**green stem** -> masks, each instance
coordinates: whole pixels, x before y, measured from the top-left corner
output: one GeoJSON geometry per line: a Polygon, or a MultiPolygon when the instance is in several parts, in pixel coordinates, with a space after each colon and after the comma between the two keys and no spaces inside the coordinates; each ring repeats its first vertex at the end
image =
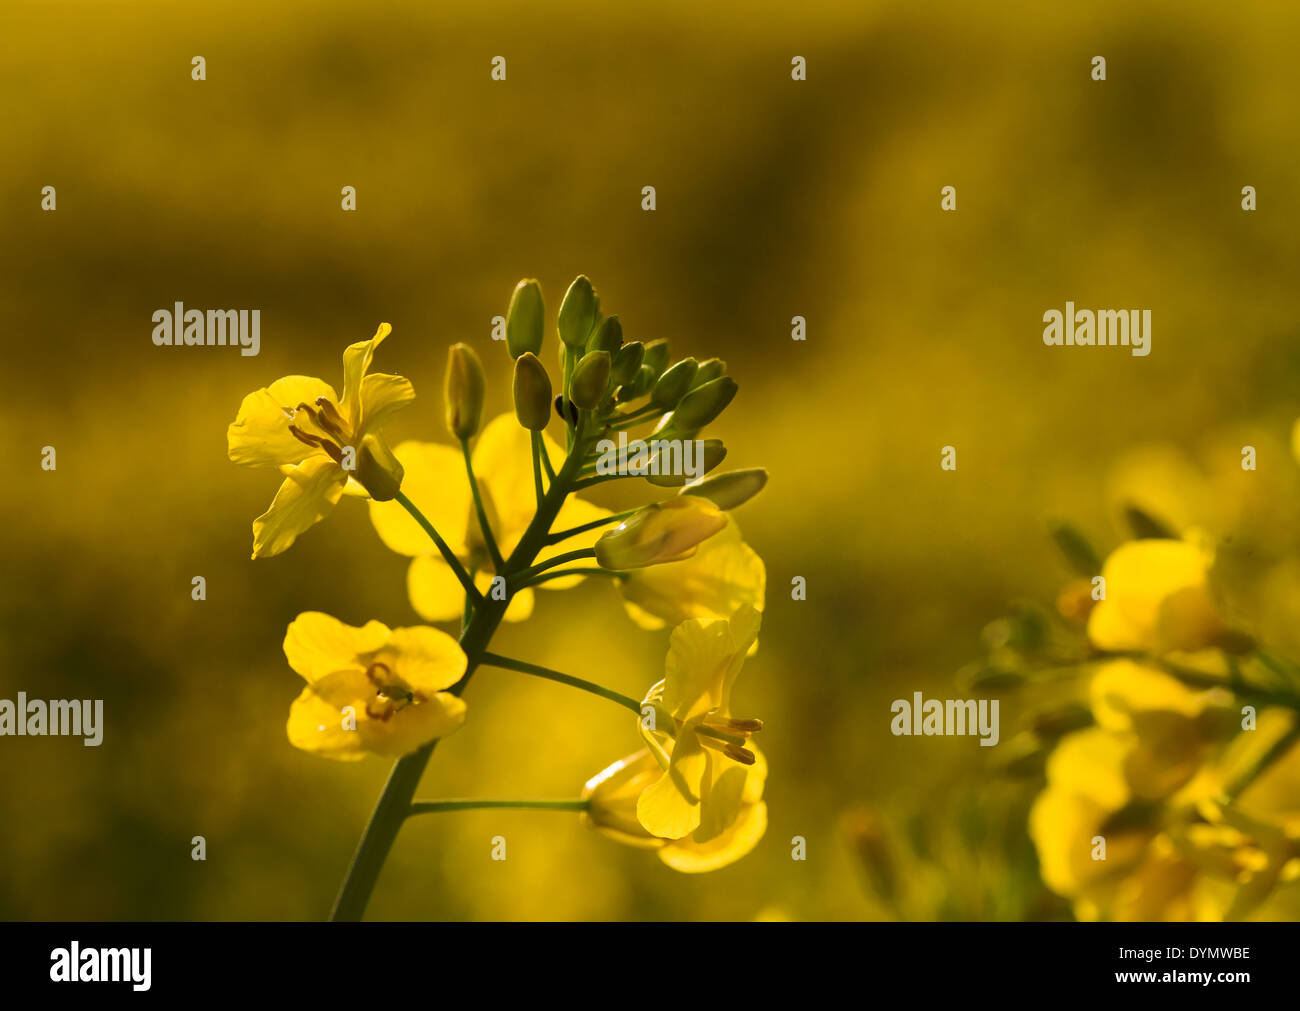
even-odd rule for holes
{"type": "Polygon", "coordinates": [[[533,431],[531,435],[533,472],[535,484],[535,493],[537,506],[540,507],[545,495],[543,485],[540,459],[543,451],[541,447],[541,436],[539,432],[533,431]]]}
{"type": "MultiPolygon", "coordinates": [[[[335,904],[331,919],[338,921],[353,921],[361,919],[388,855],[410,810],[415,791],[437,743],[437,739],[397,760],[361,839],[335,904]]],[[[579,432],[575,451],[570,453],[550,490],[505,565],[506,573],[526,569],[545,544],[545,539],[566,498],[573,491],[573,479],[586,449],[579,432]]],[[[466,674],[450,691],[458,696],[465,690],[504,615],[508,601],[480,600],[459,640],[467,658],[466,674]]],[[[418,520],[424,519],[408,503],[407,507],[418,520]]],[[[466,590],[478,594],[471,584],[466,590]]],[[[424,521],[427,531],[433,529],[424,521]]]]}
{"type": "Polygon", "coordinates": [[[544,582],[573,575],[598,575],[610,577],[618,577],[624,575],[624,571],[606,569],[599,567],[575,567],[564,569],[553,569],[538,575],[521,584],[517,589],[535,586],[544,582]]]}
{"type": "Polygon", "coordinates": [[[522,571],[514,573],[508,577],[508,582],[516,589],[537,574],[571,561],[586,559],[595,557],[595,549],[587,548],[563,553],[522,571]]]}
{"type": "Polygon", "coordinates": [[[478,521],[484,540],[497,573],[503,573],[503,560],[489,523],[483,503],[479,485],[474,473],[468,439],[461,439],[461,445],[469,484],[478,521]]]}
{"type": "Polygon", "coordinates": [[[589,801],[581,799],[568,800],[512,799],[456,799],[452,800],[415,801],[410,804],[408,816],[429,813],[482,809],[518,809],[568,811],[584,811],[589,807],[589,801]]]}
{"type": "Polygon", "coordinates": [[[540,457],[548,479],[548,483],[553,484],[555,480],[556,476],[545,442],[544,433],[538,432],[535,436],[537,443],[540,457]]]}
{"type": "Polygon", "coordinates": [[[476,605],[482,599],[470,576],[454,553],[430,522],[410,500],[399,490],[395,498],[419,524],[435,543],[443,557],[476,605]]]}
{"type": "Polygon", "coordinates": [[[1287,753],[1300,739],[1300,720],[1296,720],[1290,730],[1279,738],[1250,766],[1225,787],[1225,793],[1228,800],[1234,800],[1266,770],[1287,753]]]}
{"type": "Polygon", "coordinates": [[[641,510],[638,507],[595,520],[551,534],[548,538],[548,544],[553,544],[604,525],[621,521],[631,517],[641,510]]]}
{"type": "Polygon", "coordinates": [[[632,711],[639,716],[641,712],[641,703],[628,696],[580,678],[537,665],[486,652],[480,656],[480,663],[487,665],[543,678],[574,687],[609,700],[632,711]]]}

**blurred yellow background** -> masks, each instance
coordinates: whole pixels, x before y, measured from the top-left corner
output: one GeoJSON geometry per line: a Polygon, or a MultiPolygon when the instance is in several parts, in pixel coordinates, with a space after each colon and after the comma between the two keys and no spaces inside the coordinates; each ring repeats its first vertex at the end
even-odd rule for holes
{"type": "MultiPolygon", "coordinates": [[[[1072,12],[1040,4],[444,4],[234,3],[7,3],[0,41],[0,314],[5,322],[2,696],[105,699],[104,745],[57,738],[0,740],[0,918],[299,919],[325,916],[390,764],[327,762],[290,747],[283,724],[300,684],[279,650],[286,625],[301,610],[411,625],[403,559],[385,549],[353,499],[280,558],[250,562],[250,521],[270,503],[275,478],[228,463],[224,433],[245,393],[292,372],[339,382],[342,347],[393,324],[376,367],[411,377],[420,399],[387,434],[444,441],[440,389],[447,344],[471,342],[489,370],[489,416],[509,408],[509,358],[488,332],[521,276],[541,279],[551,319],[572,276],[586,272],[631,339],[670,339],[675,356],[724,357],[741,393],[716,428],[732,467],[767,466],[771,484],[736,517],[769,569],[762,647],[741,678],[736,707],[764,718],[770,828],[754,854],[717,874],[687,877],[583,829],[571,814],[492,811],[424,816],[404,828],[368,911],[371,918],[871,918],[892,915],[871,896],[844,821],[863,805],[902,825],[921,812],[962,837],[960,859],[935,848],[933,916],[1061,916],[1063,907],[1036,887],[1022,817],[994,825],[995,798],[970,801],[965,785],[987,757],[973,740],[892,738],[889,701],[915,691],[951,696],[954,671],[978,652],[980,628],[1023,594],[1051,598],[1064,572],[1046,535],[1047,518],[1066,515],[1108,545],[1104,484],[1110,464],[1137,443],[1170,442],[1195,457],[1254,438],[1280,446],[1259,468],[1295,467],[1280,448],[1299,410],[1296,7],[1287,4],[1099,3],[1072,12]],[[261,308],[262,353],[153,347],[151,313],[178,300],[193,308],[261,308]],[[1077,305],[1153,310],[1153,352],[1042,346],[1042,312],[1077,305]],[[939,470],[941,446],[958,448],[957,472],[939,470]],[[511,840],[505,863],[488,858],[496,834],[511,840]],[[1257,187],[1259,211],[1240,210],[1242,186],[1257,187]],[[938,209],[944,185],[957,187],[957,212],[938,209]],[[190,861],[192,836],[207,838],[207,862],[190,861]],[[57,187],[57,212],[41,211],[41,187],[57,187]],[[792,316],[808,318],[807,341],[790,340],[792,316]],[[808,601],[790,600],[792,577],[807,577],[808,601]],[[357,187],[356,213],[339,209],[344,185],[357,187]],[[57,448],[58,471],[40,470],[44,445],[57,448]],[[790,80],[794,55],[807,57],[807,81],[790,80]],[[1109,61],[1105,83],[1089,78],[1096,54],[1109,61]],[[489,79],[495,55],[507,57],[507,81],[489,79]],[[207,601],[190,599],[193,576],[207,578],[207,601]],[[640,210],[645,185],[657,187],[657,211],[640,210]],[[791,860],[792,837],[807,839],[807,861],[791,860]],[[190,79],[194,55],[206,58],[207,80],[190,79]]],[[[574,796],[588,777],[639,745],[631,721],[607,702],[513,673],[483,669],[468,690],[468,725],[438,747],[418,796],[574,796]]],[[[668,636],[635,629],[607,584],[541,596],[533,621],[501,631],[492,649],[640,694],[660,676],[668,636]]],[[[645,492],[620,485],[591,497],[625,509],[645,492]]]]}

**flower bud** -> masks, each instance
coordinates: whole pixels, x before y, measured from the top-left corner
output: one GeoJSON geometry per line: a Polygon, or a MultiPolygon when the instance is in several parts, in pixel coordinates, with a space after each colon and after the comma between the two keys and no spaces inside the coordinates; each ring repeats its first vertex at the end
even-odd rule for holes
{"type": "Polygon", "coordinates": [[[615,315],[606,318],[600,323],[589,339],[587,347],[588,352],[599,350],[609,351],[612,356],[618,352],[623,342],[623,332],[619,318],[615,315]]]}
{"type": "Polygon", "coordinates": [[[649,392],[655,381],[655,376],[651,367],[643,364],[637,371],[636,375],[630,383],[623,384],[618,393],[618,400],[623,403],[638,399],[644,396],[649,392]]]}
{"type": "MultiPolygon", "coordinates": [[[[727,450],[720,439],[703,440],[700,450],[701,458],[697,463],[701,475],[706,474],[718,466],[726,456],[727,450]]],[[[646,474],[646,481],[659,487],[681,487],[686,484],[687,476],[678,469],[677,473],[646,474]]],[[[655,464],[660,454],[655,452],[647,463],[651,470],[657,469],[655,464]]],[[[700,494],[704,497],[712,497],[702,492],[690,492],[690,494],[700,494]]],[[[690,439],[689,443],[694,451],[694,441],[690,439]]],[[[726,510],[727,506],[719,505],[726,510]]],[[[697,479],[693,484],[699,483],[697,479]]]]}
{"type": "Polygon", "coordinates": [[[404,476],[404,468],[381,438],[371,434],[363,437],[357,451],[355,478],[366,490],[375,501],[389,501],[396,496],[404,476]]]}
{"type": "Polygon", "coordinates": [[[532,352],[526,352],[516,359],[513,380],[513,393],[516,415],[521,426],[532,431],[540,431],[545,428],[549,420],[551,406],[552,386],[546,371],[539,359],[532,352]]]}
{"type": "Polygon", "coordinates": [[[539,283],[531,278],[519,282],[512,295],[507,313],[506,334],[507,347],[511,356],[516,359],[526,352],[539,353],[542,344],[544,328],[544,303],[539,283]]]}
{"type": "Polygon", "coordinates": [[[478,429],[485,395],[485,379],[481,363],[475,351],[468,344],[458,343],[450,347],[444,386],[444,404],[446,425],[450,433],[458,440],[468,439],[476,433],[478,429]]]}
{"type": "Polygon", "coordinates": [[[660,339],[645,344],[645,352],[642,361],[642,366],[650,366],[653,370],[654,378],[658,378],[667,367],[670,359],[670,348],[667,340],[660,339]]]}
{"type": "Polygon", "coordinates": [[[640,341],[629,343],[623,347],[614,355],[612,369],[612,380],[617,385],[622,385],[630,382],[636,375],[642,362],[645,348],[640,341]]]}
{"type": "Polygon", "coordinates": [[[734,398],[738,388],[735,380],[727,376],[722,376],[692,390],[684,396],[672,414],[672,427],[679,432],[695,432],[716,419],[734,398]]]}
{"type": "Polygon", "coordinates": [[[611,356],[608,351],[599,350],[589,352],[578,362],[573,375],[570,388],[571,400],[578,408],[591,409],[597,406],[603,398],[608,385],[611,369],[611,356]]]}
{"type": "Polygon", "coordinates": [[[699,366],[694,358],[686,358],[674,365],[661,375],[655,385],[651,397],[651,405],[664,410],[673,409],[686,393],[699,366]]]}
{"type": "Polygon", "coordinates": [[[693,390],[726,374],[726,365],[721,359],[714,358],[701,362],[689,388],[693,390]]]}
{"type": "Polygon", "coordinates": [[[699,544],[724,528],[728,521],[726,515],[708,500],[691,496],[681,496],[663,503],[654,503],[642,509],[601,536],[595,544],[596,562],[605,569],[622,570],[680,560],[692,556],[699,544]]]}
{"type": "Polygon", "coordinates": [[[584,349],[599,317],[599,301],[588,278],[580,274],[572,283],[565,295],[559,313],[557,328],[563,344],[578,351],[584,349]]]}
{"type": "Polygon", "coordinates": [[[759,493],[767,483],[768,475],[764,468],[751,468],[733,471],[696,480],[682,488],[681,495],[692,495],[709,499],[719,508],[725,510],[734,509],[759,493]]]}

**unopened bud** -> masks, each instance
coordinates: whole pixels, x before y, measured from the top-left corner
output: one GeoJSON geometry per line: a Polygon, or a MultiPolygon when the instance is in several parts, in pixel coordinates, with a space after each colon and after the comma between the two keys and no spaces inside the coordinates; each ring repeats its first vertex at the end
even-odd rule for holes
{"type": "Polygon", "coordinates": [[[698,368],[698,364],[694,358],[686,358],[674,365],[661,375],[655,385],[651,397],[651,405],[664,410],[673,409],[685,395],[698,368]]]}
{"type": "MultiPolygon", "coordinates": [[[[693,463],[692,470],[698,470],[699,475],[707,474],[718,466],[726,456],[727,451],[721,440],[711,439],[698,442],[694,440],[684,440],[677,445],[684,447],[677,452],[685,453],[688,446],[693,454],[698,449],[697,459],[693,463]]],[[[669,468],[672,472],[655,474],[654,471],[663,467],[663,462],[660,458],[667,450],[653,453],[648,463],[650,473],[645,474],[648,482],[659,487],[681,487],[686,484],[687,477],[683,466],[669,468]]],[[[712,497],[702,492],[689,492],[689,494],[699,494],[703,497],[712,497]]],[[[719,508],[729,508],[719,504],[719,508]]]]}
{"type": "Polygon", "coordinates": [[[444,385],[444,403],[446,427],[457,440],[469,439],[478,429],[485,395],[485,379],[481,363],[477,355],[468,344],[458,343],[450,347],[444,385]]]}
{"type": "Polygon", "coordinates": [[[767,484],[768,474],[764,468],[749,468],[711,476],[694,481],[684,487],[679,494],[700,496],[708,499],[721,509],[726,510],[734,509],[759,493],[767,484]]]}
{"type": "Polygon", "coordinates": [[[713,358],[701,363],[691,383],[690,389],[695,389],[726,374],[726,365],[721,359],[713,358]]]}
{"type": "Polygon", "coordinates": [[[630,382],[637,373],[642,363],[645,347],[640,341],[627,343],[614,355],[611,374],[613,382],[617,385],[622,385],[630,382]]]}
{"type": "Polygon", "coordinates": [[[532,431],[540,431],[545,428],[549,420],[551,406],[552,386],[546,371],[539,359],[532,352],[526,352],[516,359],[513,380],[513,395],[517,419],[523,427],[532,431]]]}
{"type": "Polygon", "coordinates": [[[722,376],[692,390],[684,396],[673,413],[671,424],[675,430],[683,432],[697,431],[714,420],[729,404],[736,394],[738,387],[734,379],[728,376],[722,376]]]}
{"type": "Polygon", "coordinates": [[[578,408],[591,409],[597,406],[603,398],[608,385],[611,369],[611,356],[608,351],[599,350],[589,352],[578,362],[571,381],[570,392],[572,401],[578,408]]]}
{"type": "Polygon", "coordinates": [[[539,353],[542,344],[544,328],[544,303],[539,283],[531,278],[519,282],[512,295],[507,313],[506,336],[507,347],[511,356],[516,359],[525,352],[539,353]]]}
{"type": "Polygon", "coordinates": [[[728,521],[726,515],[708,500],[691,496],[682,496],[663,503],[654,503],[642,509],[603,535],[595,544],[596,562],[605,569],[622,570],[680,560],[692,556],[699,544],[725,527],[728,521]]]}
{"type": "Polygon", "coordinates": [[[563,345],[580,351],[585,348],[587,341],[596,325],[599,315],[599,301],[588,278],[580,274],[572,283],[565,295],[559,312],[557,328],[563,345]]]}
{"type": "Polygon", "coordinates": [[[615,315],[602,320],[590,337],[587,346],[587,352],[601,350],[608,351],[612,356],[618,352],[623,342],[623,332],[619,318],[615,315]]]}
{"type": "Polygon", "coordinates": [[[670,359],[670,348],[667,340],[659,339],[646,344],[642,365],[651,367],[654,371],[654,377],[657,379],[667,367],[670,359]]]}

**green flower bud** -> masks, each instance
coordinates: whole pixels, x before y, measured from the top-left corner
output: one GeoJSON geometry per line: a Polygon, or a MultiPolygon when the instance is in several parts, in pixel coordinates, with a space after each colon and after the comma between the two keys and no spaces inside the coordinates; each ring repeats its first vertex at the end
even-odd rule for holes
{"type": "Polygon", "coordinates": [[[653,368],[653,375],[657,379],[668,365],[670,358],[670,348],[667,340],[660,339],[645,344],[645,351],[642,364],[653,368]]]}
{"type": "Polygon", "coordinates": [[[658,378],[651,396],[651,405],[664,410],[673,409],[686,393],[699,366],[694,358],[686,358],[672,366],[658,378]]]}
{"type": "Polygon", "coordinates": [[[631,382],[623,384],[619,391],[618,398],[620,402],[627,402],[644,396],[649,392],[655,381],[655,375],[653,370],[650,366],[642,364],[631,382]]]}
{"type": "Polygon", "coordinates": [[[738,388],[735,380],[727,376],[722,376],[692,390],[682,399],[672,414],[672,428],[682,432],[695,432],[716,419],[734,398],[738,388]]]}
{"type": "Polygon", "coordinates": [[[710,500],[722,510],[734,509],[759,493],[767,483],[768,475],[764,468],[749,468],[698,479],[685,486],[679,494],[699,496],[710,500]]]}
{"type": "Polygon", "coordinates": [[[375,435],[370,434],[363,437],[357,452],[355,478],[376,501],[389,501],[396,496],[404,476],[404,469],[384,441],[375,435]]]}
{"type": "Polygon", "coordinates": [[[477,355],[468,344],[458,343],[450,347],[444,385],[444,405],[446,426],[453,437],[459,440],[467,439],[474,435],[478,429],[485,395],[485,379],[481,363],[477,355]]]}
{"type": "Polygon", "coordinates": [[[599,319],[599,301],[588,278],[580,274],[570,286],[563,300],[559,313],[557,327],[562,343],[579,351],[585,348],[588,340],[599,319]]]}
{"type": "Polygon", "coordinates": [[[516,359],[513,380],[513,393],[516,415],[521,426],[532,431],[541,431],[546,427],[550,416],[552,388],[548,374],[539,359],[532,352],[526,352],[516,359]]]}
{"type": "Polygon", "coordinates": [[[623,332],[619,318],[615,315],[602,320],[589,339],[587,347],[588,351],[604,350],[610,352],[611,356],[619,351],[623,342],[623,332]]]}
{"type": "MultiPolygon", "coordinates": [[[[720,439],[703,440],[701,449],[702,459],[696,462],[701,474],[707,474],[719,465],[726,456],[727,450],[720,439]]],[[[683,487],[688,479],[684,473],[665,473],[663,474],[646,474],[646,481],[659,487],[683,487]]],[[[707,492],[699,491],[684,492],[681,494],[697,494],[702,497],[713,498],[707,492]]],[[[660,454],[655,452],[647,463],[655,470],[654,464],[660,454]]],[[[701,479],[696,478],[689,487],[699,487],[701,479]]],[[[730,507],[714,502],[724,509],[730,507]]]]}
{"type": "Polygon", "coordinates": [[[542,344],[544,328],[544,303],[539,283],[531,278],[519,282],[512,295],[507,313],[506,340],[509,354],[516,359],[526,352],[539,353],[542,344]]]}
{"type": "Polygon", "coordinates": [[[713,358],[701,363],[691,383],[690,389],[695,389],[726,374],[726,365],[721,359],[713,358]]]}
{"type": "Polygon", "coordinates": [[[612,365],[610,352],[603,350],[589,351],[577,364],[571,382],[570,392],[572,401],[578,408],[591,409],[597,406],[604,397],[608,385],[612,365]]]}
{"type": "Polygon", "coordinates": [[[643,360],[644,346],[640,341],[627,343],[614,355],[612,369],[612,380],[617,385],[622,385],[630,382],[637,373],[643,360]]]}
{"type": "Polygon", "coordinates": [[[595,544],[596,562],[605,569],[623,570],[679,560],[693,556],[698,545],[724,528],[728,522],[726,515],[705,499],[684,496],[647,506],[601,536],[595,544]]]}

